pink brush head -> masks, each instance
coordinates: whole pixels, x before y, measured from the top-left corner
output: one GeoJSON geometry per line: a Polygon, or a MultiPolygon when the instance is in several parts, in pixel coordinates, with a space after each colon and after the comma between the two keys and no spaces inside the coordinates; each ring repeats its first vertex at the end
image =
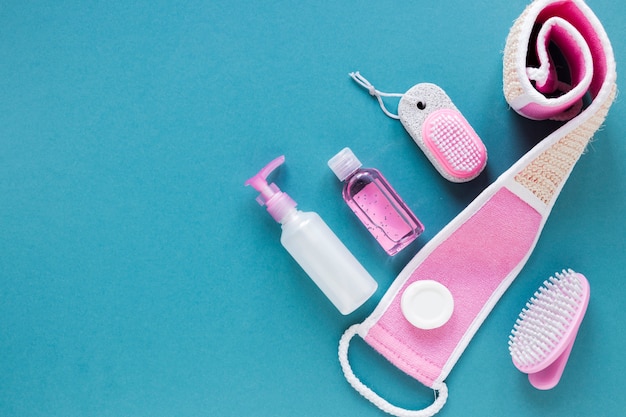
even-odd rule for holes
{"type": "Polygon", "coordinates": [[[568,359],[581,322],[584,316],[589,301],[590,291],[588,281],[584,276],[569,269],[550,277],[528,302],[520,314],[509,337],[509,348],[514,365],[522,372],[529,374],[529,382],[538,389],[552,389],[559,381],[568,359]]]}
{"type": "Polygon", "coordinates": [[[486,161],[486,149],[472,128],[463,116],[458,111],[451,109],[442,109],[430,114],[426,119],[422,127],[422,137],[425,145],[430,151],[446,175],[456,182],[466,181],[476,177],[484,168],[486,161]]]}

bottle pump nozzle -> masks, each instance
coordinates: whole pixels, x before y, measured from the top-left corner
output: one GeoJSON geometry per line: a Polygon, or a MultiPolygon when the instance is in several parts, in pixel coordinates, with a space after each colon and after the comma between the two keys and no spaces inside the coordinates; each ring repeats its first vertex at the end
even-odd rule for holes
{"type": "Polygon", "coordinates": [[[269,213],[276,221],[280,223],[288,213],[296,207],[296,202],[288,195],[280,190],[274,183],[268,184],[267,177],[277,168],[284,163],[285,159],[283,154],[270,162],[255,175],[246,181],[244,185],[250,185],[256,190],[260,192],[257,201],[261,206],[265,205],[269,213]]]}

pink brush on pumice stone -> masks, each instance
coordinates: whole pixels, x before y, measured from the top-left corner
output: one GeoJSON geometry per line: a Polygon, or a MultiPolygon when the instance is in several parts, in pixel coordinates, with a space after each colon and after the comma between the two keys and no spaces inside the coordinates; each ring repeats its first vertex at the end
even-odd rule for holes
{"type": "Polygon", "coordinates": [[[388,117],[399,120],[412,138],[440,174],[449,181],[458,183],[470,181],[478,176],[486,166],[487,158],[487,149],[480,138],[443,89],[433,83],[420,83],[412,87],[405,94],[393,93],[385,93],[378,90],[364,77],[357,71],[349,74],[358,84],[367,89],[372,96],[376,97],[382,110],[388,117]],[[383,101],[382,97],[400,97],[397,115],[388,111],[383,101]]]}

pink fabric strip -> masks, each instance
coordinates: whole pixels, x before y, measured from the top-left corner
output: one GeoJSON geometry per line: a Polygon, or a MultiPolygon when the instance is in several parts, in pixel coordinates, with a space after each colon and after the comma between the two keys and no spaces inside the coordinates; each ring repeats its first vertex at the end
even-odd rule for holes
{"type": "MultiPolygon", "coordinates": [[[[571,85],[576,86],[581,83],[584,77],[591,68],[587,69],[581,47],[572,36],[570,32],[556,22],[552,20],[552,24],[548,28],[543,38],[538,40],[536,48],[539,49],[548,50],[550,42],[554,42],[565,57],[565,61],[568,63],[571,73],[571,85]],[[542,45],[538,45],[541,41],[542,45]]],[[[555,63],[551,61],[550,66],[552,70],[549,75],[544,84],[537,82],[536,86],[537,90],[544,94],[549,94],[558,90],[558,79],[556,73],[555,63]]],[[[571,98],[572,102],[578,100],[585,94],[586,89],[577,96],[571,98]]]]}
{"type": "Polygon", "coordinates": [[[604,47],[596,29],[593,27],[588,18],[575,2],[567,1],[562,1],[549,5],[543,9],[537,18],[537,23],[541,24],[551,17],[557,16],[561,17],[576,28],[582,35],[590,48],[593,59],[594,67],[594,75],[590,90],[591,95],[595,97],[600,90],[606,77],[607,71],[606,63],[607,63],[604,47]]]}
{"type": "Polygon", "coordinates": [[[396,297],[385,313],[368,332],[365,341],[399,368],[428,386],[432,386],[441,373],[443,367],[476,317],[505,277],[523,260],[531,248],[541,224],[541,215],[534,209],[506,188],[502,188],[469,219],[433,251],[413,273],[401,289],[401,293],[412,283],[418,280],[435,280],[446,286],[454,296],[455,308],[452,317],[443,327],[431,330],[423,330],[413,327],[403,316],[400,306],[400,297],[396,297]]]}
{"type": "MultiPolygon", "coordinates": [[[[559,18],[571,25],[581,34],[592,55],[594,76],[588,89],[592,97],[596,96],[602,86],[607,74],[607,63],[605,50],[598,33],[585,14],[574,1],[560,1],[546,6],[539,14],[536,19],[537,25],[542,25],[553,18],[559,18]]],[[[562,28],[557,25],[550,30],[547,38],[543,40],[545,48],[550,41],[554,41],[563,53],[570,68],[572,87],[576,86],[581,80],[584,73],[590,69],[585,67],[580,50],[580,45],[562,28]]],[[[563,101],[560,105],[541,103],[529,103],[516,110],[527,117],[534,119],[545,119],[561,113],[576,102],[587,91],[581,90],[579,95],[572,95],[571,100],[563,101]]],[[[549,76],[545,84],[537,83],[536,89],[544,93],[549,93],[553,85],[549,76]]],[[[537,53],[530,49],[529,54],[537,53]]]]}

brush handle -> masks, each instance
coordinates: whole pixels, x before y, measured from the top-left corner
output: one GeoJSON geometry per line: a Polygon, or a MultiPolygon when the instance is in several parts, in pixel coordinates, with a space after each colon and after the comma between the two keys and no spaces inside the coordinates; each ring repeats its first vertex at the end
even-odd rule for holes
{"type": "Polygon", "coordinates": [[[529,382],[536,388],[542,390],[548,390],[554,388],[558,383],[562,375],[574,344],[573,338],[572,340],[564,351],[554,362],[544,369],[538,372],[534,373],[528,375],[529,382]]]}

